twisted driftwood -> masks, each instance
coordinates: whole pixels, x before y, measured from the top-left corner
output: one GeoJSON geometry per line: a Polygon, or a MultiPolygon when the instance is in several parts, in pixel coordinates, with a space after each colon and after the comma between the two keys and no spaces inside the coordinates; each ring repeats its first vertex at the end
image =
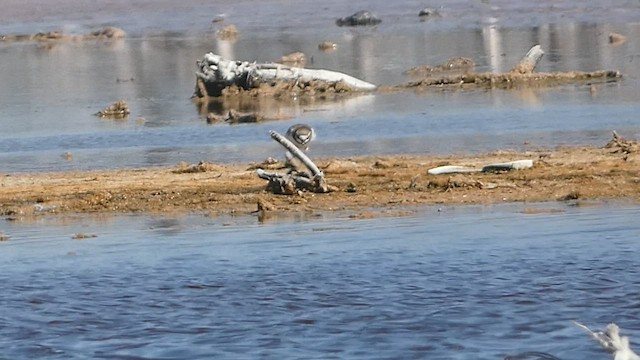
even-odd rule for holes
{"type": "Polygon", "coordinates": [[[540,46],[536,45],[529,50],[528,52],[514,68],[508,72],[502,73],[475,73],[471,72],[462,74],[446,75],[439,77],[429,77],[416,81],[398,85],[397,88],[429,87],[430,86],[474,86],[494,88],[509,88],[515,85],[545,85],[560,84],[581,81],[601,80],[602,81],[616,81],[622,78],[621,72],[613,70],[601,70],[589,72],[575,71],[566,72],[538,73],[534,71],[544,52],[540,46]]]}
{"type": "Polygon", "coordinates": [[[629,337],[620,335],[620,328],[614,323],[610,323],[604,330],[598,331],[594,331],[579,322],[573,321],[575,325],[583,330],[587,333],[597,342],[601,345],[603,349],[612,354],[615,360],[640,360],[640,357],[630,348],[629,337]]]}
{"type": "Polygon", "coordinates": [[[310,175],[304,172],[293,172],[286,174],[271,173],[267,172],[262,169],[257,169],[257,174],[260,178],[268,180],[267,189],[276,194],[280,194],[291,195],[296,193],[300,190],[305,190],[318,193],[326,193],[330,191],[323,174],[308,156],[285,137],[275,131],[270,131],[270,136],[284,147],[310,171],[310,175]]]}
{"type": "Polygon", "coordinates": [[[221,96],[224,88],[235,87],[246,90],[256,89],[262,84],[269,84],[277,81],[290,84],[308,83],[318,81],[335,86],[340,85],[344,88],[356,91],[372,91],[376,89],[376,85],[364,81],[340,72],[326,70],[291,67],[276,63],[258,63],[252,62],[227,60],[218,55],[211,53],[207,53],[202,60],[197,62],[198,70],[196,74],[197,82],[194,96],[199,98],[221,96]]]}

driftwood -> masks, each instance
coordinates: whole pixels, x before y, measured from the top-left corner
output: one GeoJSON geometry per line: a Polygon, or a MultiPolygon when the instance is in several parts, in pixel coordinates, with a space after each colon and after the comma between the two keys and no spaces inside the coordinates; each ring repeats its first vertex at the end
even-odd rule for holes
{"type": "Polygon", "coordinates": [[[423,65],[412,68],[404,72],[404,74],[416,77],[421,76],[426,77],[438,73],[448,72],[469,73],[473,73],[475,66],[475,62],[470,59],[462,57],[452,57],[445,63],[437,66],[423,65]]]}
{"type": "Polygon", "coordinates": [[[441,166],[429,169],[426,173],[433,175],[468,173],[477,173],[481,172],[486,173],[497,173],[532,168],[534,164],[533,160],[526,159],[524,160],[519,160],[507,162],[487,164],[480,168],[464,166],[448,165],[441,166]]]}
{"type": "Polygon", "coordinates": [[[375,85],[340,72],[318,69],[307,69],[287,66],[275,63],[260,63],[227,60],[218,55],[211,53],[207,53],[202,60],[197,62],[198,70],[196,74],[197,82],[194,96],[200,98],[221,96],[225,88],[235,87],[243,90],[257,89],[262,85],[277,82],[292,84],[310,83],[314,81],[318,81],[336,86],[341,83],[342,88],[354,91],[372,91],[376,89],[375,85]]]}
{"type": "Polygon", "coordinates": [[[628,154],[635,153],[640,151],[640,143],[634,140],[628,140],[623,137],[618,135],[616,131],[612,131],[613,138],[605,145],[605,148],[614,149],[613,152],[616,153],[628,154]]]}
{"type": "Polygon", "coordinates": [[[535,45],[535,46],[531,48],[528,52],[521,60],[511,71],[512,72],[523,74],[527,74],[532,73],[540,60],[544,54],[544,52],[539,45],[535,45]]]}
{"type": "Polygon", "coordinates": [[[601,70],[589,72],[578,71],[545,73],[539,73],[534,71],[536,66],[542,57],[544,53],[540,46],[536,45],[530,49],[528,53],[522,59],[511,71],[503,73],[472,73],[445,75],[438,77],[431,77],[399,85],[395,88],[401,88],[457,86],[466,86],[496,88],[509,88],[520,85],[551,85],[583,81],[591,81],[595,80],[604,81],[619,81],[622,77],[620,72],[613,70],[601,70]]]}
{"type": "Polygon", "coordinates": [[[586,326],[575,321],[572,322],[587,333],[597,342],[601,345],[603,349],[612,354],[615,360],[640,360],[640,358],[630,347],[629,338],[625,336],[620,336],[620,328],[614,323],[609,324],[603,331],[593,331],[586,326]]]}
{"type": "Polygon", "coordinates": [[[326,182],[324,175],[308,156],[285,137],[274,131],[270,131],[270,136],[284,147],[289,152],[303,164],[304,164],[311,173],[301,172],[293,172],[286,174],[282,174],[266,172],[262,169],[257,169],[257,175],[261,178],[269,181],[267,188],[270,192],[277,194],[291,195],[303,190],[319,193],[328,193],[330,189],[326,182]]]}

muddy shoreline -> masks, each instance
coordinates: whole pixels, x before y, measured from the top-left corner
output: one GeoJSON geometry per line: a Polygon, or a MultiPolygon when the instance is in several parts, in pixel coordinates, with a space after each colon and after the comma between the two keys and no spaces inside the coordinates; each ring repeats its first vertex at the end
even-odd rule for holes
{"type": "Polygon", "coordinates": [[[56,214],[201,212],[212,216],[228,214],[251,214],[259,211],[260,215],[305,212],[330,212],[345,211],[356,216],[371,214],[401,214],[403,208],[426,205],[493,204],[497,203],[598,200],[640,201],[640,154],[636,152],[627,153],[618,148],[572,147],[518,153],[501,151],[477,155],[423,156],[390,156],[320,159],[316,161],[335,191],[325,194],[302,192],[295,195],[274,195],[266,191],[266,182],[255,175],[256,164],[202,164],[198,166],[183,164],[171,167],[97,171],[12,174],[2,174],[0,190],[0,214],[8,219],[56,214]],[[534,168],[501,173],[485,173],[434,175],[426,174],[429,168],[444,165],[480,166],[489,163],[532,158],[534,168]]]}

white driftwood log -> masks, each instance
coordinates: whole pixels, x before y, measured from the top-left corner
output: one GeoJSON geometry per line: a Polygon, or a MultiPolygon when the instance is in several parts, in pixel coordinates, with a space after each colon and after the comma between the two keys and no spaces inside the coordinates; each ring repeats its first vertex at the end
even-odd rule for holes
{"type": "Polygon", "coordinates": [[[294,194],[299,190],[307,190],[319,193],[326,193],[331,191],[325,180],[323,172],[306,156],[306,154],[285,137],[275,131],[270,131],[270,136],[284,147],[293,156],[302,162],[307,168],[310,171],[311,175],[305,172],[299,172],[295,171],[288,174],[280,174],[267,172],[261,169],[257,169],[257,175],[261,178],[269,181],[268,188],[272,193],[289,195],[294,194]]]}
{"type": "Polygon", "coordinates": [[[320,176],[324,176],[324,175],[315,164],[309,158],[306,154],[285,137],[275,131],[270,131],[270,135],[273,139],[279,143],[296,158],[300,160],[309,170],[313,177],[320,176]]]}
{"type": "MultiPolygon", "coordinates": [[[[362,91],[372,91],[376,89],[376,85],[364,81],[343,73],[328,70],[291,67],[276,63],[258,63],[252,62],[227,60],[218,55],[208,52],[201,61],[197,61],[198,69],[196,73],[197,79],[204,82],[209,88],[220,89],[233,85],[246,89],[252,88],[263,82],[270,82],[274,80],[291,81],[305,81],[318,80],[333,83],[342,82],[355,90],[362,91]]],[[[220,94],[207,94],[216,96],[220,94]]]]}
{"type": "Polygon", "coordinates": [[[538,63],[544,54],[544,52],[540,45],[533,46],[514,68],[512,71],[518,72],[524,74],[532,73],[535,69],[538,63]]]}
{"type": "Polygon", "coordinates": [[[521,160],[499,163],[495,163],[484,165],[481,169],[472,167],[464,166],[449,165],[441,166],[429,169],[427,172],[432,175],[450,174],[463,173],[492,172],[499,172],[525,169],[533,167],[534,163],[533,160],[525,159],[526,160],[521,160]]]}
{"type": "Polygon", "coordinates": [[[614,360],[640,360],[640,358],[630,347],[629,338],[625,336],[621,336],[619,327],[614,323],[609,324],[604,330],[598,331],[593,331],[583,324],[573,321],[574,324],[586,332],[608,352],[614,356],[614,360]]]}
{"type": "Polygon", "coordinates": [[[482,169],[473,168],[465,166],[445,165],[446,166],[441,166],[434,168],[428,169],[428,174],[435,175],[446,174],[465,173],[480,172],[482,169]]]}

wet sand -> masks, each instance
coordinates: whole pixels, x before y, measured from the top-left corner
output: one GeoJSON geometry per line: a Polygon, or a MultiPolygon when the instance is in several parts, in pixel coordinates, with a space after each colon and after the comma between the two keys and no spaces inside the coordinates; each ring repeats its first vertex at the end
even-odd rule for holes
{"type": "MultiPolygon", "coordinates": [[[[258,204],[269,213],[285,212],[348,211],[357,216],[365,216],[370,209],[400,211],[414,205],[450,204],[473,204],[604,199],[630,199],[638,202],[640,195],[639,152],[625,154],[610,148],[576,147],[519,153],[501,152],[467,155],[397,155],[349,158],[342,157],[319,159],[318,164],[336,190],[327,194],[302,193],[292,196],[274,195],[266,192],[266,182],[257,177],[251,163],[215,164],[205,167],[203,172],[183,172],[180,166],[64,172],[4,173],[0,182],[0,215],[11,218],[52,214],[165,212],[176,211],[199,211],[212,214],[249,213],[256,211],[258,204]],[[427,175],[428,168],[449,164],[474,166],[519,159],[533,159],[534,168],[501,174],[427,175]]],[[[135,53],[136,40],[160,32],[175,32],[186,38],[193,32],[201,35],[213,32],[211,20],[218,14],[227,14],[229,20],[239,25],[243,35],[236,46],[239,58],[244,50],[255,47],[252,41],[263,42],[261,38],[251,39],[257,34],[269,33],[284,37],[300,32],[308,39],[301,43],[317,48],[317,29],[323,29],[329,38],[342,39],[346,45],[354,39],[351,53],[345,45],[339,50],[357,57],[362,70],[352,72],[365,78],[374,77],[384,68],[391,68],[394,73],[416,65],[403,59],[423,58],[417,52],[415,58],[404,54],[415,47],[409,40],[405,51],[381,51],[403,54],[389,64],[370,61],[377,47],[372,45],[370,38],[383,39],[390,34],[421,33],[428,30],[438,35],[432,44],[449,49],[450,38],[441,30],[470,26],[489,35],[495,22],[507,29],[518,22],[517,14],[526,13],[507,5],[490,7],[480,4],[480,16],[468,9],[467,2],[456,1],[443,8],[444,21],[421,24],[417,16],[418,2],[410,1],[401,10],[382,2],[370,3],[371,8],[387,18],[376,31],[347,32],[334,26],[335,17],[351,14],[352,10],[339,2],[332,2],[319,12],[313,7],[290,7],[288,3],[273,2],[261,3],[269,12],[252,11],[261,15],[258,20],[241,15],[256,4],[251,1],[225,2],[219,7],[198,8],[198,2],[190,1],[174,12],[182,15],[172,21],[175,3],[171,1],[138,1],[135,6],[117,1],[106,2],[98,9],[77,6],[77,0],[55,1],[56,11],[42,7],[35,13],[13,1],[5,5],[8,10],[0,19],[15,19],[3,28],[3,33],[20,33],[61,29],[72,33],[109,25],[123,27],[134,41],[124,53],[135,53]],[[124,19],[110,15],[123,7],[131,10],[131,16],[124,19]],[[274,13],[287,20],[285,27],[274,26],[274,13]],[[198,20],[183,21],[195,13],[199,13],[198,20]],[[462,12],[471,18],[456,16],[462,12]],[[144,14],[144,22],[136,14],[144,14]]],[[[577,23],[588,23],[592,16],[604,14],[596,2],[585,2],[563,11],[542,8],[536,21],[544,21],[546,15],[570,13],[577,23]]],[[[101,97],[122,92],[117,81],[91,80],[78,89],[93,89],[95,84],[111,83],[91,98],[80,98],[86,91],[79,91],[72,104],[102,103],[101,97]]],[[[477,33],[468,38],[479,48],[475,53],[500,55],[484,59],[485,65],[499,71],[499,63],[514,63],[501,60],[503,52],[518,57],[521,52],[492,45],[487,51],[483,41],[477,41],[477,33]]],[[[176,97],[157,85],[175,82],[162,76],[157,84],[150,82],[138,92],[146,94],[138,104],[150,107],[147,94],[176,97]]],[[[102,157],[112,145],[131,151],[129,142],[113,145],[113,138],[107,138],[105,148],[96,147],[102,157]]],[[[184,65],[181,69],[190,92],[193,80],[193,68],[184,65]]],[[[60,123],[49,128],[37,124],[27,131],[57,133],[60,123]]],[[[627,15],[605,11],[612,23],[625,23],[627,15]]],[[[589,99],[605,95],[616,86],[605,87],[597,93],[592,85],[589,99]]],[[[68,47],[63,49],[63,60],[75,58],[79,49],[68,47]]],[[[166,53],[179,54],[191,64],[196,58],[170,48],[161,48],[166,53]]],[[[154,113],[159,124],[173,116],[183,122],[184,116],[154,113]]],[[[161,57],[153,53],[150,57],[132,58],[132,64],[148,63],[142,60],[161,57]]],[[[562,58],[560,50],[549,49],[550,58],[562,58]]],[[[500,37],[487,36],[487,44],[501,43],[500,37]]],[[[88,126],[85,117],[77,117],[77,126],[88,126]]],[[[175,69],[158,67],[160,73],[173,74],[175,69]]],[[[54,56],[35,53],[49,63],[54,56]]],[[[632,14],[640,10],[639,6],[631,6],[626,13],[632,14]]],[[[149,143],[148,147],[164,148],[165,143],[149,143]]],[[[10,137],[7,148],[15,149],[15,139],[10,137]]],[[[54,153],[45,147],[37,156],[54,153]]],[[[617,128],[609,118],[605,128],[617,128]]],[[[154,117],[141,112],[148,120],[153,125],[154,117]]],[[[182,143],[184,139],[171,139],[170,144],[182,143]]],[[[572,50],[565,56],[574,59],[576,52],[572,50]]],[[[117,124],[97,125],[119,129],[117,124]]],[[[225,137],[221,132],[230,130],[222,128],[216,139],[225,137]]],[[[94,164],[100,160],[93,157],[88,162],[94,164]]],[[[599,39],[601,48],[610,46],[599,39]]],[[[21,96],[9,101],[38,96],[21,96]]],[[[18,149],[27,152],[35,149],[27,147],[18,149]]],[[[7,123],[21,123],[12,117],[7,123]]],[[[75,77],[77,69],[67,69],[75,77]]],[[[421,108],[417,112],[421,118],[425,110],[421,108]]],[[[30,5],[45,5],[39,0],[30,5]]],[[[96,47],[95,51],[113,51],[96,47]]],[[[420,48],[430,48],[421,41],[420,48]]],[[[123,76],[134,79],[128,71],[123,76]]],[[[61,94],[58,83],[51,80],[61,94]]],[[[328,131],[327,138],[337,135],[328,131]]],[[[185,136],[193,144],[193,136],[185,136]]],[[[57,156],[60,163],[68,161],[57,156]]],[[[122,68],[134,68],[130,63],[122,68]]],[[[198,121],[196,112],[190,115],[198,121]]],[[[234,128],[238,133],[246,128],[234,128]]],[[[274,56],[259,54],[267,59],[274,56]]],[[[424,99],[412,100],[422,104],[424,99]]],[[[10,71],[20,75],[24,71],[10,71]]],[[[54,92],[45,93],[50,98],[54,92]]]]}
{"type": "Polygon", "coordinates": [[[25,174],[3,174],[0,189],[0,214],[15,219],[49,214],[199,212],[211,215],[236,214],[241,215],[256,212],[260,205],[264,214],[345,211],[355,217],[402,214],[406,209],[419,205],[489,204],[511,202],[529,202],[599,200],[621,200],[640,201],[640,154],[636,151],[626,154],[618,148],[573,147],[552,150],[519,153],[499,152],[468,156],[398,156],[320,159],[316,161],[325,174],[328,183],[336,190],[326,194],[303,192],[293,196],[271,194],[266,191],[266,181],[256,177],[255,164],[189,166],[182,164],[172,167],[103,171],[41,173],[25,174]],[[426,174],[429,168],[448,164],[476,166],[519,159],[534,159],[534,168],[501,173],[485,173],[434,175],[426,174]]]}

